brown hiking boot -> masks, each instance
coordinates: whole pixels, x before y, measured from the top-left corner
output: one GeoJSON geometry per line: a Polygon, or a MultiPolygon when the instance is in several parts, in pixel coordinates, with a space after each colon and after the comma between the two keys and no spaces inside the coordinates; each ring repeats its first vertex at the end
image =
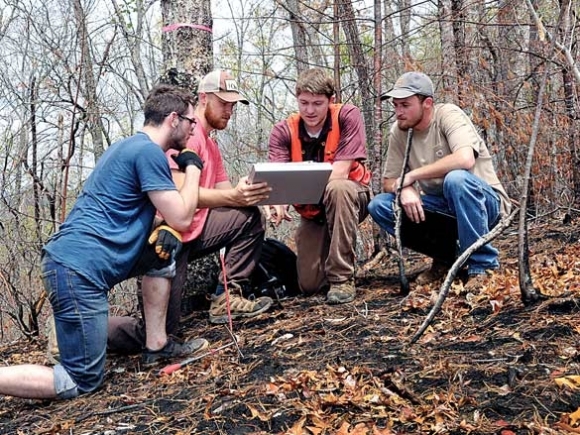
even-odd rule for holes
{"type": "Polygon", "coordinates": [[[331,283],[330,288],[327,294],[327,302],[330,304],[338,304],[347,303],[353,301],[355,297],[356,293],[356,287],[355,289],[354,279],[350,279],[341,283],[331,283]]]}
{"type": "Polygon", "coordinates": [[[430,268],[427,270],[419,274],[415,279],[415,283],[419,285],[424,285],[443,279],[447,273],[449,268],[449,265],[434,259],[430,268]]]}
{"type": "MultiPolygon", "coordinates": [[[[235,283],[230,283],[229,294],[230,315],[233,321],[239,318],[250,318],[256,316],[269,309],[274,301],[269,297],[260,297],[253,300],[250,300],[243,297],[241,287],[235,283]]],[[[225,292],[218,296],[212,295],[209,313],[209,317],[210,323],[217,324],[221,324],[228,323],[228,316],[226,294],[225,292]]]]}
{"type": "Polygon", "coordinates": [[[489,285],[489,279],[491,275],[491,271],[488,271],[482,274],[469,275],[467,282],[464,284],[463,288],[464,292],[469,293],[480,293],[483,289],[489,285]]]}

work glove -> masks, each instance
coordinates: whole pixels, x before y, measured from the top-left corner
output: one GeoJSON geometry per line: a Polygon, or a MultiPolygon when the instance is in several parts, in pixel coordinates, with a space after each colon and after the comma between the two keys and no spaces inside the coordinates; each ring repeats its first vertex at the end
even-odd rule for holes
{"type": "Polygon", "coordinates": [[[179,154],[170,155],[177,164],[179,168],[182,172],[185,172],[186,167],[192,165],[196,166],[200,171],[203,169],[203,163],[199,155],[192,150],[185,147],[179,154]]]}
{"type": "Polygon", "coordinates": [[[149,237],[148,242],[151,245],[155,244],[155,252],[161,260],[167,260],[171,258],[172,254],[175,255],[181,250],[182,244],[181,234],[166,224],[163,223],[155,228],[149,237]]]}

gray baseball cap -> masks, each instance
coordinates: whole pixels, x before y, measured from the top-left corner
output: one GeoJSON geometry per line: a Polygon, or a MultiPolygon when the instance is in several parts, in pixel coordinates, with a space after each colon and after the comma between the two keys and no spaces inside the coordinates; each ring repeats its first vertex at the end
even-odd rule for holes
{"type": "Polygon", "coordinates": [[[430,97],[434,97],[433,84],[430,78],[426,74],[419,72],[413,71],[402,74],[398,79],[391,90],[381,96],[381,100],[392,98],[406,98],[416,94],[430,97]]]}

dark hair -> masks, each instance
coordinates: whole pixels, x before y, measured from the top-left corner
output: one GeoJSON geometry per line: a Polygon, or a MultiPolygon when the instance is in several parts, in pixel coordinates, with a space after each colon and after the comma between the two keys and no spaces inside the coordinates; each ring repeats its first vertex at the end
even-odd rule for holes
{"type": "Polygon", "coordinates": [[[179,87],[168,85],[159,85],[150,90],[144,105],[144,125],[150,125],[157,126],[163,123],[164,120],[170,113],[175,112],[180,115],[185,115],[189,109],[189,105],[194,106],[194,97],[188,92],[179,87]]]}
{"type": "Polygon", "coordinates": [[[313,68],[303,72],[298,78],[296,85],[296,96],[298,96],[304,92],[309,92],[316,95],[325,95],[329,98],[335,94],[335,90],[334,79],[327,74],[322,68],[313,68]]]}
{"type": "Polygon", "coordinates": [[[415,94],[418,98],[421,103],[422,103],[428,98],[432,98],[430,99],[434,100],[434,98],[433,96],[429,96],[420,94],[415,94]]]}

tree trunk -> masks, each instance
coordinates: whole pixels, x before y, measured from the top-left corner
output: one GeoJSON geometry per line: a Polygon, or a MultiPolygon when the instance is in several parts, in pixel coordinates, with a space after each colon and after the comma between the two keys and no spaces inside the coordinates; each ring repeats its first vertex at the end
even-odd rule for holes
{"type": "Polygon", "coordinates": [[[443,90],[446,101],[458,104],[459,100],[457,92],[458,80],[458,74],[455,39],[454,34],[452,7],[452,0],[439,0],[439,23],[441,39],[442,63],[442,72],[443,90]]]}
{"type": "Polygon", "coordinates": [[[289,15],[290,24],[296,61],[297,76],[309,68],[307,47],[306,40],[306,33],[304,27],[304,21],[300,12],[299,5],[296,0],[289,0],[287,3],[287,8],[289,15]]]}
{"type": "MultiPolygon", "coordinates": [[[[199,82],[203,76],[213,69],[212,20],[210,0],[181,1],[177,0],[162,0],[163,33],[162,46],[164,62],[160,82],[177,85],[196,93],[199,82]]],[[[205,295],[214,291],[217,283],[217,275],[218,267],[215,255],[209,255],[189,264],[186,281],[183,288],[182,309],[183,314],[189,313],[196,308],[207,308],[205,295]]]]}
{"type": "MultiPolygon", "coordinates": [[[[578,133],[578,122],[580,115],[577,105],[576,82],[572,71],[570,65],[566,65],[562,67],[562,76],[564,95],[565,110],[568,124],[568,141],[571,158],[567,165],[571,165],[570,171],[572,175],[571,185],[576,204],[562,204],[565,206],[571,207],[580,205],[580,171],[576,168],[580,168],[580,136],[578,133]]],[[[564,46],[573,47],[578,45],[576,33],[572,31],[573,27],[570,18],[570,14],[571,0],[560,0],[561,17],[562,25],[560,28],[560,38],[564,46]]],[[[561,193],[566,183],[562,186],[558,186],[557,191],[561,193]]]]}
{"type": "Polygon", "coordinates": [[[103,138],[104,128],[102,123],[98,101],[93,59],[90,48],[90,44],[85,12],[82,4],[80,0],[73,0],[73,6],[74,14],[78,30],[78,35],[81,54],[81,75],[84,86],[81,83],[81,78],[77,85],[81,88],[81,92],[85,100],[85,109],[84,117],[91,137],[96,161],[103,154],[104,150],[104,143],[103,138]]]}
{"type": "Polygon", "coordinates": [[[164,62],[160,82],[178,85],[195,93],[200,79],[213,68],[213,57],[212,32],[213,22],[211,12],[211,4],[209,0],[184,1],[180,0],[162,0],[161,5],[163,26],[162,49],[164,62]]]}

